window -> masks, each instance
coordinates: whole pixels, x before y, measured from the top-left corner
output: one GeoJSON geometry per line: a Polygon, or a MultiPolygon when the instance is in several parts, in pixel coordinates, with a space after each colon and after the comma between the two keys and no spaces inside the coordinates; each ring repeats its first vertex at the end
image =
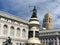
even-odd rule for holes
{"type": "Polygon", "coordinates": [[[50,17],[49,19],[49,24],[50,22],[50,17]]]}
{"type": "Polygon", "coordinates": [[[42,21],[45,22],[49,21],[48,20],[48,18],[46,18],[42,21]]]}
{"type": "Polygon", "coordinates": [[[14,27],[12,25],[10,28],[10,35],[13,36],[14,36],[14,27]]]}
{"type": "Polygon", "coordinates": [[[26,32],[24,28],[22,32],[22,37],[26,37],[26,32]]]}
{"type": "Polygon", "coordinates": [[[17,28],[16,36],[20,36],[20,28],[17,28]]]}
{"type": "Polygon", "coordinates": [[[5,24],[3,27],[3,34],[7,34],[8,28],[7,24],[6,26],[5,24]]]}
{"type": "Polygon", "coordinates": [[[29,38],[33,37],[33,31],[29,31],[29,35],[28,36],[29,38]]]}
{"type": "Polygon", "coordinates": [[[35,37],[39,37],[39,32],[37,31],[35,31],[35,37]]]}

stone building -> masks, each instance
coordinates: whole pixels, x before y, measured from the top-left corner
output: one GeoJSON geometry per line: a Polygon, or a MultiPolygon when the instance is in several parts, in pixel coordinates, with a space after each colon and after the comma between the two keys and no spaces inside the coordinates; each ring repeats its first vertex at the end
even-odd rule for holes
{"type": "Polygon", "coordinates": [[[49,13],[48,13],[44,16],[43,23],[43,28],[49,29],[53,29],[53,22],[52,15],[49,13]]]}
{"type": "Polygon", "coordinates": [[[1,11],[0,12],[0,45],[4,45],[4,43],[7,38],[7,37],[11,37],[12,41],[12,45],[25,45],[25,44],[28,39],[28,29],[29,31],[28,26],[28,21],[19,17],[15,16],[5,12],[1,11]]]}
{"type": "Polygon", "coordinates": [[[30,45],[43,45],[41,44],[48,45],[60,45],[60,29],[54,29],[52,15],[49,13],[48,13],[44,16],[43,23],[43,28],[40,28],[40,24],[37,16],[37,9],[34,7],[32,15],[29,21],[24,19],[20,17],[15,16],[11,14],[1,11],[0,12],[0,45],[4,45],[5,40],[6,42],[7,37],[11,37],[12,45],[25,45],[27,43],[30,45]]]}
{"type": "Polygon", "coordinates": [[[40,28],[39,37],[41,41],[41,43],[44,43],[46,45],[60,45],[60,29],[54,29],[52,16],[50,13],[48,13],[44,16],[43,23],[43,28],[41,30],[40,28]]]}

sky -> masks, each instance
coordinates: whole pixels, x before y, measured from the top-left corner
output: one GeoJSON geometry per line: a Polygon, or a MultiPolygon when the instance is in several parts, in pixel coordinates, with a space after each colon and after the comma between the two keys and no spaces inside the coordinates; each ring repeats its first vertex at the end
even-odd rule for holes
{"type": "Polygon", "coordinates": [[[42,25],[42,23],[44,15],[49,12],[50,13],[51,13],[53,19],[54,27],[55,28],[60,28],[60,0],[0,0],[0,10],[3,11],[4,11],[11,14],[21,17],[27,20],[29,20],[32,14],[32,10],[35,5],[37,8],[37,14],[41,27],[42,25]]]}

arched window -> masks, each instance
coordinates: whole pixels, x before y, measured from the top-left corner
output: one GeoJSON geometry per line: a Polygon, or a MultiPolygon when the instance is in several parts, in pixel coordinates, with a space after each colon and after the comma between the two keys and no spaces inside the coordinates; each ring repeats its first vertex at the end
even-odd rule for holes
{"type": "Polygon", "coordinates": [[[5,24],[3,27],[3,34],[7,34],[8,28],[7,24],[6,26],[5,24]]]}
{"type": "Polygon", "coordinates": [[[20,28],[17,28],[16,36],[20,36],[20,28]]]}
{"type": "Polygon", "coordinates": [[[23,38],[26,37],[26,30],[24,28],[22,31],[22,36],[23,38]]]}
{"type": "Polygon", "coordinates": [[[14,36],[14,31],[15,31],[13,26],[11,26],[10,29],[10,35],[13,36],[14,36]]]}
{"type": "Polygon", "coordinates": [[[49,19],[49,24],[50,22],[50,17],[49,19]]]}

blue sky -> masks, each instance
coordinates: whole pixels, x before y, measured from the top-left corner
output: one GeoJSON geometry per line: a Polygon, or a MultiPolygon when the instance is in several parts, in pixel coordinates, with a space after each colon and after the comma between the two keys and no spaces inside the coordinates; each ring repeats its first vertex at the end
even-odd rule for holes
{"type": "Polygon", "coordinates": [[[55,28],[60,28],[60,0],[0,0],[0,10],[10,13],[14,15],[19,16],[21,17],[29,20],[32,14],[32,10],[34,5],[36,5],[37,9],[37,15],[40,22],[40,24],[42,24],[43,16],[48,12],[50,12],[52,14],[54,25],[55,28]]]}

